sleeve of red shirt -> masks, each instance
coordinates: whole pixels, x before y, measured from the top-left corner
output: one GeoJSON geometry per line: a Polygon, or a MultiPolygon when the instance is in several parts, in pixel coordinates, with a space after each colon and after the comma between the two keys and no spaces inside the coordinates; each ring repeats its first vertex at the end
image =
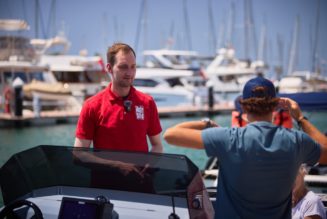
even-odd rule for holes
{"type": "Polygon", "coordinates": [[[153,136],[158,134],[161,133],[162,129],[159,118],[157,107],[152,97],[149,106],[150,104],[150,116],[148,129],[147,133],[149,136],[153,136]]]}
{"type": "Polygon", "coordinates": [[[95,127],[95,117],[94,112],[92,109],[92,108],[88,102],[85,102],[81,111],[78,121],[76,129],[76,137],[82,139],[93,140],[94,133],[95,127]]]}

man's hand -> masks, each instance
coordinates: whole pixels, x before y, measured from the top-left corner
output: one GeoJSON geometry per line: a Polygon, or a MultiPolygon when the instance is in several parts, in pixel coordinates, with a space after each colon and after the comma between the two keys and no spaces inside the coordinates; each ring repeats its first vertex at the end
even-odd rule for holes
{"type": "Polygon", "coordinates": [[[294,120],[299,121],[303,116],[302,112],[297,102],[289,98],[280,98],[279,104],[278,107],[289,111],[291,115],[294,120]]]}
{"type": "Polygon", "coordinates": [[[114,163],[114,167],[115,167],[125,176],[132,174],[134,174],[141,179],[143,179],[146,171],[148,168],[147,164],[143,169],[138,168],[136,165],[129,163],[119,162],[119,161],[114,163]]]}

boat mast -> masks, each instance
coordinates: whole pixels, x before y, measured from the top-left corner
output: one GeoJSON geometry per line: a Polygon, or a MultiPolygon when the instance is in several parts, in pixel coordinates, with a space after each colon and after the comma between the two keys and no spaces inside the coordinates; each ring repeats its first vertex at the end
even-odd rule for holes
{"type": "Polygon", "coordinates": [[[250,48],[252,52],[253,50],[254,52],[254,57],[257,58],[257,53],[256,55],[257,49],[256,42],[257,42],[255,34],[255,30],[252,12],[252,1],[250,0],[245,0],[244,3],[244,19],[245,25],[244,29],[245,33],[245,43],[244,41],[245,51],[244,49],[245,57],[243,58],[249,59],[250,57],[250,48]]]}
{"type": "Polygon", "coordinates": [[[192,45],[191,32],[189,22],[189,20],[187,8],[187,0],[183,0],[183,10],[184,18],[186,33],[186,37],[188,44],[188,50],[192,50],[192,45]]]}
{"type": "Polygon", "coordinates": [[[283,42],[279,33],[277,36],[277,44],[278,56],[278,60],[279,66],[278,64],[275,68],[276,75],[276,79],[279,81],[281,78],[281,74],[283,73],[284,67],[284,56],[283,49],[284,47],[283,42]]]}
{"type": "Polygon", "coordinates": [[[39,11],[40,5],[39,7],[40,3],[39,5],[39,0],[35,0],[35,38],[39,38],[39,11]]]}
{"type": "Polygon", "coordinates": [[[317,51],[318,39],[319,33],[319,29],[320,11],[320,0],[318,0],[317,9],[316,17],[315,28],[315,35],[313,43],[312,61],[312,72],[316,72],[317,73],[319,71],[318,66],[317,57],[318,59],[317,51]]]}
{"type": "Polygon", "coordinates": [[[148,40],[147,39],[147,23],[148,19],[147,21],[148,11],[147,0],[144,0],[144,9],[142,22],[143,26],[143,50],[146,50],[148,48],[147,45],[148,40]]]}
{"type": "Polygon", "coordinates": [[[141,4],[141,6],[138,20],[137,24],[136,35],[134,46],[135,50],[136,53],[138,51],[138,47],[140,34],[142,26],[141,24],[142,24],[144,13],[146,2],[146,0],[143,0],[141,4]]]}
{"type": "Polygon", "coordinates": [[[298,46],[298,37],[300,21],[299,16],[297,16],[296,19],[293,35],[292,43],[290,51],[290,55],[289,59],[287,75],[291,75],[294,69],[295,62],[297,54],[298,46]]]}
{"type": "Polygon", "coordinates": [[[42,12],[39,0],[35,0],[35,38],[39,38],[39,29],[41,26],[42,34],[42,38],[48,38],[50,35],[55,36],[56,26],[56,0],[51,0],[50,12],[49,14],[47,27],[45,27],[44,23],[44,19],[42,15],[42,12]]]}
{"type": "Polygon", "coordinates": [[[209,35],[209,48],[213,48],[214,52],[213,53],[214,55],[217,48],[217,41],[215,27],[213,15],[212,8],[212,0],[208,0],[208,9],[209,25],[209,33],[212,33],[210,34],[209,35]],[[212,43],[213,45],[210,44],[212,43]]]}
{"type": "Polygon", "coordinates": [[[257,59],[260,60],[264,60],[264,51],[266,47],[266,27],[264,24],[261,29],[260,39],[259,43],[258,52],[257,51],[258,56],[257,59]]]}
{"type": "Polygon", "coordinates": [[[175,44],[174,34],[174,30],[175,26],[174,21],[172,21],[170,27],[169,35],[167,40],[164,40],[165,44],[164,42],[165,46],[163,47],[169,49],[173,48],[174,42],[175,44]]]}
{"type": "Polygon", "coordinates": [[[229,11],[228,22],[227,28],[226,35],[225,45],[223,46],[227,46],[229,48],[231,47],[233,43],[232,44],[233,40],[232,39],[234,27],[235,13],[235,6],[234,2],[231,2],[231,7],[229,11]]]}

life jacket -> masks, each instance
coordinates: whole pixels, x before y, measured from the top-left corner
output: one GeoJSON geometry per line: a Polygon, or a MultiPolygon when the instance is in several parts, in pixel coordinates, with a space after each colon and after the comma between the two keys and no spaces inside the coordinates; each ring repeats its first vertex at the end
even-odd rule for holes
{"type": "MultiPolygon", "coordinates": [[[[283,110],[273,111],[273,122],[275,125],[282,126],[286,128],[292,128],[293,126],[292,118],[289,113],[288,111],[283,110]]],[[[243,127],[247,125],[247,119],[246,114],[235,110],[236,111],[232,111],[231,126],[234,127],[243,127]]]]}
{"type": "Polygon", "coordinates": [[[234,127],[243,127],[247,125],[247,119],[246,114],[243,113],[239,111],[235,110],[233,112],[232,110],[231,126],[234,127]]]}
{"type": "Polygon", "coordinates": [[[278,110],[273,113],[273,122],[275,125],[282,126],[286,128],[293,128],[293,125],[292,118],[289,112],[284,110],[278,110]]]}

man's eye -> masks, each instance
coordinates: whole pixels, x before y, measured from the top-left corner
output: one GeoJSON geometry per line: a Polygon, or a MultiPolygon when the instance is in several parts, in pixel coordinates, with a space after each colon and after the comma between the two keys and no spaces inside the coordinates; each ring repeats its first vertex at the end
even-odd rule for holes
{"type": "Polygon", "coordinates": [[[128,66],[126,65],[122,65],[117,67],[120,68],[118,69],[124,70],[128,69],[128,66]]]}

